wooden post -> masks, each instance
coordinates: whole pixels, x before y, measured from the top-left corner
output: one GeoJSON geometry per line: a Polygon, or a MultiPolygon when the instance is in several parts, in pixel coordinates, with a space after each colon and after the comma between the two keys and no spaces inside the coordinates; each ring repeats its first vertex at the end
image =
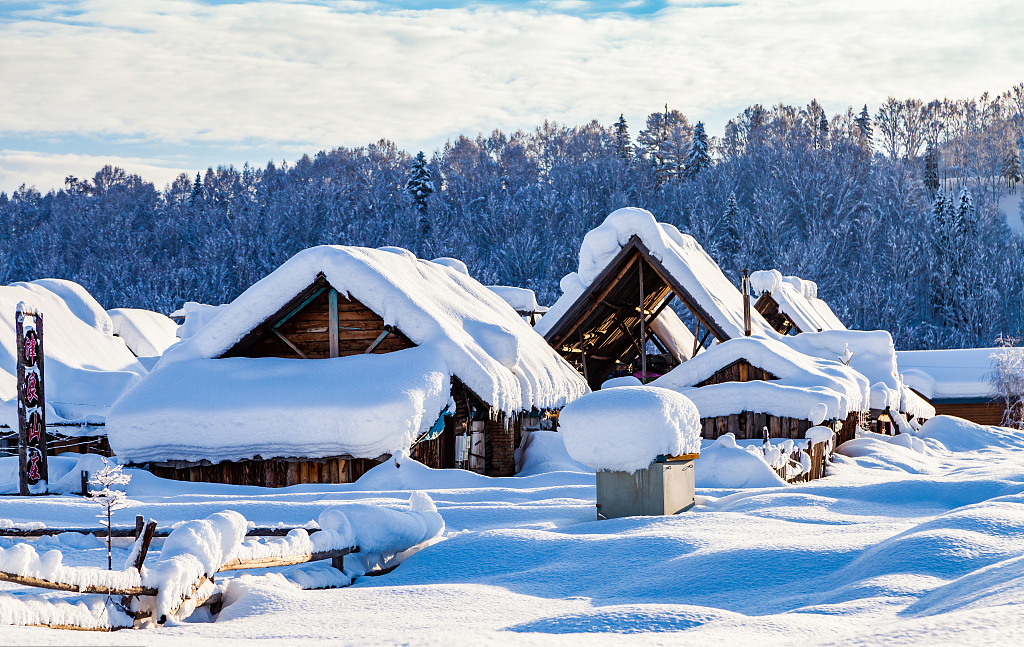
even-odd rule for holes
{"type": "Polygon", "coordinates": [[[338,293],[336,289],[332,288],[328,292],[329,308],[329,357],[334,358],[339,357],[339,328],[338,305],[338,293]]]}
{"type": "MultiPolygon", "coordinates": [[[[141,544],[140,549],[136,557],[134,564],[135,569],[141,572],[142,566],[148,552],[148,549],[153,538],[157,527],[157,522],[154,520],[150,520],[142,532],[141,537],[141,544]]],[[[140,520],[142,517],[138,517],[140,520]]]]}
{"type": "Polygon", "coordinates": [[[647,384],[646,340],[646,324],[645,309],[644,280],[643,269],[644,263],[642,260],[638,262],[639,276],[640,306],[640,344],[641,364],[642,368],[641,373],[641,380],[642,384],[647,384]]]}
{"type": "Polygon", "coordinates": [[[589,383],[588,368],[587,369],[585,346],[585,342],[583,330],[584,329],[580,328],[580,347],[581,351],[582,371],[585,380],[589,383]]]}
{"type": "Polygon", "coordinates": [[[16,328],[19,435],[19,455],[20,495],[48,493],[47,440],[45,419],[43,321],[42,314],[34,311],[23,303],[18,303],[15,315],[16,328]],[[33,317],[33,324],[29,330],[25,330],[25,316],[33,317]]]}
{"type": "Polygon", "coordinates": [[[698,318],[695,330],[693,350],[691,356],[691,360],[696,354],[698,349],[700,332],[700,321],[698,318]]]}
{"type": "Polygon", "coordinates": [[[751,322],[750,299],[750,290],[748,274],[749,270],[745,268],[742,275],[743,306],[744,324],[744,332],[745,336],[751,336],[751,322]]]}

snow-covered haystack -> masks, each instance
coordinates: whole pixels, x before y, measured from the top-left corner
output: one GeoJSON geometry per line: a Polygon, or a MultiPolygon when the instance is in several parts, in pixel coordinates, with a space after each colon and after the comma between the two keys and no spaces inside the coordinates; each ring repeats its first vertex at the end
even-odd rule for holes
{"type": "Polygon", "coordinates": [[[17,430],[17,392],[15,370],[17,363],[14,314],[18,303],[25,302],[43,314],[44,327],[46,419],[48,423],[64,421],[102,422],[110,406],[122,395],[136,385],[147,372],[122,340],[113,336],[114,328],[110,317],[85,289],[73,282],[59,279],[43,279],[0,287],[0,311],[4,312],[0,329],[0,422],[17,430]]]}
{"type": "MultiPolygon", "coordinates": [[[[586,234],[580,249],[578,271],[563,278],[560,285],[564,292],[537,326],[538,333],[545,334],[561,319],[584,291],[610,263],[635,234],[671,275],[696,301],[730,337],[744,336],[743,295],[727,278],[716,263],[691,236],[682,233],[672,224],[658,223],[650,212],[637,208],[622,208],[610,214],[601,225],[586,234]]],[[[752,312],[751,323],[754,334],[777,338],[777,334],[758,312],[752,312]]]]}
{"type": "Polygon", "coordinates": [[[368,459],[399,451],[430,429],[446,407],[455,410],[448,393],[454,377],[494,410],[506,413],[559,408],[590,390],[581,376],[544,341],[502,298],[451,264],[420,260],[405,250],[323,246],[301,252],[218,311],[215,318],[189,337],[167,350],[149,377],[112,410],[107,433],[116,454],[126,460],[236,460],[261,456],[324,457],[342,455],[368,459]],[[340,295],[359,302],[416,346],[382,354],[359,354],[309,361],[267,357],[218,359],[317,281],[323,280],[340,295]]]}
{"type": "Polygon", "coordinates": [[[696,407],[685,397],[670,390],[648,386],[625,386],[595,392],[579,399],[564,408],[559,416],[559,428],[564,438],[566,450],[573,459],[594,469],[633,473],[646,468],[660,456],[676,456],[700,453],[700,418],[696,407]]]}
{"type": "Polygon", "coordinates": [[[145,358],[160,356],[168,348],[178,341],[177,332],[178,325],[166,315],[148,310],[131,308],[118,308],[107,311],[113,326],[113,334],[123,339],[128,348],[138,357],[145,358]]]}
{"type": "Polygon", "coordinates": [[[748,411],[811,421],[815,424],[832,419],[844,419],[852,412],[866,410],[870,394],[870,385],[865,377],[851,368],[836,361],[829,361],[800,353],[782,341],[753,337],[740,337],[720,344],[679,366],[651,384],[685,394],[696,406],[702,418],[731,415],[748,411]],[[723,368],[741,359],[776,376],[777,380],[722,383],[693,388],[723,368]]]}

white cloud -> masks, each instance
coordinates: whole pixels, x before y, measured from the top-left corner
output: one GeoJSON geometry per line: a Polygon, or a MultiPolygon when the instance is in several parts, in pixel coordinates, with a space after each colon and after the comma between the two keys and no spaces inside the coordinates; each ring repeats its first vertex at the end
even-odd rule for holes
{"type": "Polygon", "coordinates": [[[139,175],[160,189],[171,182],[181,173],[192,175],[197,171],[156,164],[149,159],[73,154],[44,154],[28,151],[0,150],[0,190],[11,194],[23,184],[34,186],[44,193],[50,188],[63,187],[66,176],[72,175],[82,180],[89,180],[105,165],[119,166],[130,173],[139,175]]]}
{"type": "Polygon", "coordinates": [[[667,103],[719,131],[725,120],[750,103],[806,103],[815,96],[832,112],[864,103],[875,106],[887,96],[974,96],[985,90],[1000,91],[1022,81],[1019,64],[1024,56],[1024,7],[1016,0],[969,3],[947,0],[911,5],[874,0],[857,3],[817,1],[789,2],[750,1],[728,6],[697,2],[641,17],[617,14],[582,17],[508,8],[385,10],[380,5],[269,3],[208,5],[160,0],[93,0],[74,4],[45,5],[29,20],[0,22],[0,136],[63,133],[99,138],[108,143],[131,140],[179,146],[185,144],[315,150],[388,138],[412,149],[430,148],[459,133],[534,127],[545,119],[578,124],[597,118],[609,123],[623,111],[635,132],[643,116],[667,103]]]}

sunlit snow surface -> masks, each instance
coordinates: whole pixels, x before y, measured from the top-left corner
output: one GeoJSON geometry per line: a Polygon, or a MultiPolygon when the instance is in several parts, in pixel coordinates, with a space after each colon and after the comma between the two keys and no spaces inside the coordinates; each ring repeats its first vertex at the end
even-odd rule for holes
{"type": "MultiPolygon", "coordinates": [[[[167,482],[136,471],[129,492],[134,507],[119,513],[123,525],[141,513],[168,524],[230,508],[259,524],[304,525],[336,502],[353,501],[406,508],[410,489],[427,490],[445,521],[449,538],[418,553],[386,577],[365,578],[347,589],[301,591],[278,574],[236,574],[217,622],[192,622],[146,631],[100,635],[0,626],[0,644],[195,644],[310,642],[434,645],[611,644],[1022,644],[1024,637],[1024,433],[983,429],[938,418],[920,432],[925,452],[876,436],[859,439],[837,458],[827,478],[807,484],[743,490],[699,489],[697,509],[674,517],[594,521],[594,476],[580,471],[554,471],[521,478],[490,479],[463,472],[430,470],[409,461],[369,472],[364,483],[343,486],[305,485],[280,490],[167,482]]],[[[0,516],[19,524],[38,520],[50,526],[93,525],[94,508],[75,496],[26,499],[4,497],[0,516]]],[[[62,545],[67,563],[102,565],[106,551],[62,545]]],[[[550,455],[527,458],[557,469],[559,463],[550,455]]],[[[0,583],[3,592],[27,589],[0,583]]]]}

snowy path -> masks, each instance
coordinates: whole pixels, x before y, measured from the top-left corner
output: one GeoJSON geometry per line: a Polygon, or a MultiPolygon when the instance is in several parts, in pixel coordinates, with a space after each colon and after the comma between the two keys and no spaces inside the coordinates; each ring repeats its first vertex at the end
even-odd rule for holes
{"type": "MultiPolygon", "coordinates": [[[[198,645],[265,639],[268,644],[306,640],[365,644],[462,645],[499,644],[903,644],[1023,644],[1024,634],[1024,438],[1007,437],[1000,447],[957,453],[930,448],[926,455],[879,439],[858,440],[857,458],[838,457],[829,478],[796,487],[735,491],[701,490],[702,504],[693,512],[669,518],[638,518],[593,522],[593,475],[563,472],[513,479],[485,479],[467,473],[432,472],[414,465],[401,476],[353,486],[303,486],[277,491],[162,482],[137,475],[130,492],[137,506],[122,513],[126,521],[139,512],[167,523],[229,508],[258,523],[305,524],[330,503],[353,500],[403,507],[414,484],[429,492],[448,525],[449,539],[418,553],[389,576],[365,579],[343,590],[300,591],[275,574],[237,575],[228,593],[228,604],[215,623],[194,622],[150,631],[97,635],[0,626],[0,643],[177,645],[186,636],[198,645]]],[[[89,525],[95,510],[70,496],[31,501],[3,500],[0,517],[58,525],[59,519],[89,525]]],[[[66,560],[98,561],[102,550],[67,551],[66,560]]]]}

